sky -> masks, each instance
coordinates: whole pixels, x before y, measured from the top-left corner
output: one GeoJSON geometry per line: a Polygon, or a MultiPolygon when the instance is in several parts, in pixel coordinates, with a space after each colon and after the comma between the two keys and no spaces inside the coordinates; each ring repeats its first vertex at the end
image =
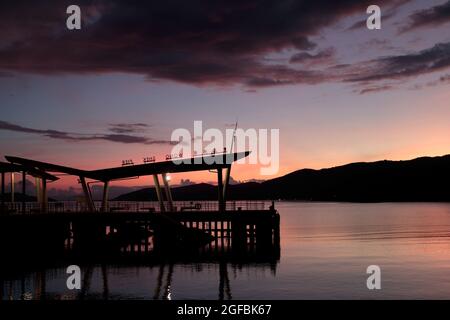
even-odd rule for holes
{"type": "MultiPolygon", "coordinates": [[[[178,128],[193,130],[194,120],[202,120],[204,127],[224,130],[237,120],[240,128],[280,129],[280,169],[273,176],[262,176],[258,165],[235,165],[231,174],[235,180],[270,179],[298,169],[331,167],[351,162],[404,159],[450,154],[450,1],[411,0],[375,1],[348,0],[344,1],[230,1],[107,1],[69,1],[41,1],[31,6],[28,1],[3,1],[0,5],[0,156],[12,155],[88,169],[120,166],[122,159],[133,159],[137,164],[146,156],[155,156],[161,160],[171,151],[170,139],[172,131],[178,128]],[[71,4],[80,5],[82,25],[81,30],[68,30],[66,8],[71,4]],[[381,9],[381,30],[368,30],[366,7],[376,3],[381,9]]],[[[196,182],[208,182],[215,179],[210,172],[175,176],[174,183],[186,178],[196,182]]],[[[77,187],[76,179],[65,177],[52,185],[56,188],[77,187]]],[[[129,186],[153,184],[149,178],[114,183],[129,186]]]]}

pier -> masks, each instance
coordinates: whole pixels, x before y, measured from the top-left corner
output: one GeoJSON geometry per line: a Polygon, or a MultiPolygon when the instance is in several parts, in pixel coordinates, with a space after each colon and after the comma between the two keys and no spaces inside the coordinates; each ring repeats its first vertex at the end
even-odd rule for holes
{"type": "Polygon", "coordinates": [[[89,171],[16,157],[6,157],[7,161],[0,163],[2,178],[0,220],[0,247],[4,256],[11,257],[24,256],[37,258],[67,256],[71,257],[104,259],[116,257],[137,258],[216,259],[220,261],[227,259],[279,260],[280,250],[280,218],[273,202],[251,201],[227,201],[227,188],[230,177],[231,165],[234,161],[247,156],[248,152],[209,155],[174,161],[170,160],[89,171]],[[176,201],[171,195],[169,173],[209,170],[217,174],[218,201],[176,201]],[[152,181],[159,201],[125,202],[108,200],[108,191],[111,182],[126,178],[147,176],[152,181]],[[84,201],[48,202],[46,182],[58,180],[57,173],[73,175],[78,177],[84,193],[84,201]],[[5,184],[5,175],[10,173],[12,183],[16,173],[22,174],[23,184],[21,201],[14,201],[14,183],[11,184],[11,196],[6,199],[5,184]],[[26,201],[26,175],[32,175],[36,180],[36,202],[26,201]],[[93,201],[88,180],[104,183],[102,201],[93,201]]]}

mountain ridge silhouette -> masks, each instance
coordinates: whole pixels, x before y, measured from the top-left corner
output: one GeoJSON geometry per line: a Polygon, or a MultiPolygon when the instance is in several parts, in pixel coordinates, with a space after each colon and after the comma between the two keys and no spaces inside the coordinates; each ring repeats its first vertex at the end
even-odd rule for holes
{"type": "MultiPolygon", "coordinates": [[[[279,200],[336,201],[361,202],[422,202],[439,201],[446,202],[450,201],[450,154],[436,157],[425,156],[409,160],[383,160],[372,162],[356,162],[328,168],[318,169],[300,169],[279,177],[259,183],[252,182],[230,185],[228,191],[227,200],[279,200]]],[[[217,186],[204,183],[185,186],[173,187],[172,192],[174,200],[217,200],[217,186]]],[[[138,201],[157,200],[154,188],[146,188],[119,196],[114,200],[138,201]]]]}

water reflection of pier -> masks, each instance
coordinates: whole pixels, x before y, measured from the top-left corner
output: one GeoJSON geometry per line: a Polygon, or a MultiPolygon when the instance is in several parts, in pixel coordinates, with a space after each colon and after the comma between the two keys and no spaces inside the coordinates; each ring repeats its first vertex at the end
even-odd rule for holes
{"type": "Polygon", "coordinates": [[[188,265],[192,272],[201,272],[206,268],[215,268],[218,279],[216,296],[217,300],[233,300],[230,272],[236,278],[239,271],[248,274],[248,270],[252,270],[256,273],[260,270],[270,269],[274,277],[276,270],[276,262],[272,265],[264,264],[252,264],[232,263],[228,261],[219,261],[205,265],[200,263],[182,264],[171,262],[149,265],[120,266],[103,264],[99,265],[87,265],[82,267],[82,285],[80,290],[69,291],[63,288],[58,291],[53,288],[48,289],[48,282],[56,282],[65,283],[67,275],[64,268],[42,270],[23,274],[17,277],[4,275],[0,281],[0,300],[84,300],[97,299],[106,300],[123,298],[120,294],[120,290],[110,277],[123,267],[130,268],[157,270],[154,279],[154,283],[142,284],[143,288],[147,287],[147,299],[164,300],[178,299],[174,294],[174,290],[177,286],[174,276],[177,272],[177,267],[186,269],[188,265]]]}

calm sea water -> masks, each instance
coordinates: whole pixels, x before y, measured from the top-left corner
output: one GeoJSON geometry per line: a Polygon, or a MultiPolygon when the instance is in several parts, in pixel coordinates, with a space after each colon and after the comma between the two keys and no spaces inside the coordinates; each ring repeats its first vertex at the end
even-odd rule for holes
{"type": "Polygon", "coordinates": [[[102,266],[83,267],[81,272],[90,274],[83,291],[71,291],[66,288],[66,274],[63,268],[33,272],[11,279],[2,279],[2,299],[40,299],[43,290],[47,299],[220,299],[407,299],[450,299],[450,204],[436,203],[391,203],[369,204],[335,203],[283,202],[276,205],[281,217],[281,258],[275,267],[265,264],[235,265],[231,264],[205,263],[123,267],[111,266],[102,266]],[[378,265],[381,269],[381,290],[368,290],[366,286],[366,268],[370,265],[378,265]]]}

